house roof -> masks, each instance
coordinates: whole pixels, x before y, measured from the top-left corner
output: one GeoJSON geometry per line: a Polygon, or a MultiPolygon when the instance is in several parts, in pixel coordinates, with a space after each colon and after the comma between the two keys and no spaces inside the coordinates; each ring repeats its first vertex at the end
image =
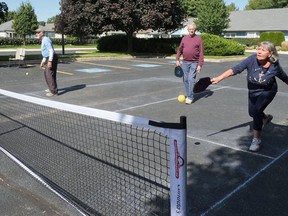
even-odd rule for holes
{"type": "MultiPolygon", "coordinates": [[[[14,32],[13,25],[14,20],[9,20],[11,21],[8,21],[4,23],[3,22],[0,26],[0,32],[10,31],[14,32]]],[[[54,23],[48,23],[44,26],[39,25],[39,28],[43,28],[41,29],[45,30],[45,32],[54,32],[54,27],[55,29],[54,23]]]]}
{"type": "Polygon", "coordinates": [[[12,27],[14,21],[12,20],[9,21],[4,23],[3,22],[0,26],[0,32],[10,31],[14,31],[14,29],[12,27]]]}
{"type": "Polygon", "coordinates": [[[224,31],[288,31],[288,24],[287,20],[288,8],[283,8],[279,9],[272,9],[256,10],[234,11],[230,13],[230,21],[229,26],[231,26],[224,31]]]}
{"type": "Polygon", "coordinates": [[[55,28],[55,27],[54,23],[46,23],[46,25],[41,27],[47,32],[54,32],[55,28]]]}

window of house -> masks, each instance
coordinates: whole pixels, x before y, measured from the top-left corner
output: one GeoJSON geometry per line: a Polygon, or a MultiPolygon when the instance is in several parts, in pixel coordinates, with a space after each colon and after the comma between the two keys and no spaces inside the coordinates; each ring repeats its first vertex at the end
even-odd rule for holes
{"type": "Polygon", "coordinates": [[[247,32],[246,36],[248,37],[246,38],[259,38],[260,36],[259,37],[259,32],[247,32]]]}
{"type": "Polygon", "coordinates": [[[234,33],[225,33],[224,36],[226,38],[235,38],[236,36],[236,34],[234,33]]]}

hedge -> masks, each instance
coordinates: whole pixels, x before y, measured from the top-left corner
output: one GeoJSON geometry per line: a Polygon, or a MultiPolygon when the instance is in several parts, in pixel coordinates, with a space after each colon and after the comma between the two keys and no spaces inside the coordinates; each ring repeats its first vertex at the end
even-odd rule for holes
{"type": "MultiPolygon", "coordinates": [[[[24,45],[24,40],[20,38],[1,38],[0,36],[0,46],[10,45],[15,46],[19,46],[24,45]]],[[[65,44],[80,45],[81,43],[79,39],[72,37],[74,38],[65,38],[64,41],[65,44]]],[[[26,45],[32,45],[41,44],[41,40],[40,40],[36,38],[27,38],[26,41],[26,45]]],[[[62,43],[62,39],[60,38],[51,38],[51,41],[56,45],[61,45],[62,43]]]]}
{"type": "Polygon", "coordinates": [[[265,41],[269,41],[273,43],[276,46],[281,46],[281,44],[284,40],[285,42],[285,34],[282,32],[264,32],[260,34],[259,42],[265,41]]]}
{"type": "MultiPolygon", "coordinates": [[[[243,55],[245,50],[243,46],[237,42],[219,37],[214,35],[208,34],[200,34],[201,38],[203,39],[204,47],[204,55],[215,55],[219,56],[236,55],[243,55]]],[[[145,39],[133,38],[133,51],[137,53],[153,53],[172,54],[176,53],[182,38],[159,38],[145,39]]],[[[102,52],[126,52],[127,50],[128,40],[126,35],[114,35],[110,36],[103,37],[98,40],[98,44],[97,49],[102,52]]]]}

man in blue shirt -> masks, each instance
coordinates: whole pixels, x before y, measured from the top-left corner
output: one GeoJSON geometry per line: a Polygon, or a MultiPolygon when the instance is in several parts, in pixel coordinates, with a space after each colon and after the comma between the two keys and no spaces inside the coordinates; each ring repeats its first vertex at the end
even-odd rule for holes
{"type": "Polygon", "coordinates": [[[37,38],[41,40],[41,51],[43,59],[42,60],[40,64],[40,68],[45,70],[44,71],[44,75],[46,82],[49,88],[45,90],[46,94],[46,96],[51,96],[58,95],[58,91],[56,77],[58,61],[58,58],[54,50],[54,48],[52,42],[49,38],[45,36],[45,31],[41,29],[38,29],[36,33],[37,38]]]}

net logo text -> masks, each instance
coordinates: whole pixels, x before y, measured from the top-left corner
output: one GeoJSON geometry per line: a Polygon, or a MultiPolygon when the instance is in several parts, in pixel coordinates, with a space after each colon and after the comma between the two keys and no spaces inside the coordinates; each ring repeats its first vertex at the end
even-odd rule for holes
{"type": "Polygon", "coordinates": [[[179,178],[180,167],[184,165],[184,160],[181,156],[178,150],[178,144],[176,138],[174,141],[174,147],[175,163],[175,176],[178,180],[179,178]]]}

